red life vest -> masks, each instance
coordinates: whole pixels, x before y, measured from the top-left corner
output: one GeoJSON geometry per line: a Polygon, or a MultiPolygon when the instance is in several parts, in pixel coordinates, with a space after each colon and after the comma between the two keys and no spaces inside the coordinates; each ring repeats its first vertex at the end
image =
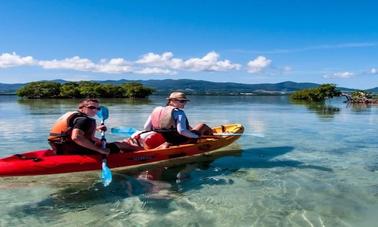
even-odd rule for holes
{"type": "Polygon", "coordinates": [[[151,121],[152,127],[154,131],[176,131],[176,122],[173,116],[173,111],[178,108],[170,106],[164,106],[166,107],[159,106],[161,107],[156,107],[153,111],[151,115],[151,121]]]}
{"type": "MultiPolygon", "coordinates": [[[[55,143],[59,143],[61,144],[71,140],[71,135],[73,128],[72,128],[74,120],[79,117],[86,117],[88,116],[78,111],[73,111],[75,112],[68,112],[60,117],[54,124],[51,129],[49,134],[48,141],[55,143]]],[[[96,126],[95,125],[87,132],[85,132],[85,137],[91,139],[93,134],[94,134],[96,126]]]]}

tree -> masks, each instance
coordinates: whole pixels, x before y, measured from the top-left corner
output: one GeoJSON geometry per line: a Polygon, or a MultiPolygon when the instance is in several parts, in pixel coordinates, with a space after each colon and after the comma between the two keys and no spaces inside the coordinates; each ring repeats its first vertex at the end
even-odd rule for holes
{"type": "Polygon", "coordinates": [[[29,83],[17,91],[17,95],[22,97],[33,98],[81,98],[88,97],[97,98],[101,97],[104,98],[122,98],[126,97],[135,98],[144,98],[152,94],[153,89],[144,87],[141,83],[128,83],[120,85],[105,84],[101,84],[96,82],[88,81],[72,82],[68,82],[64,84],[57,83],[55,82],[41,81],[39,82],[35,82],[29,83]]]}
{"type": "Polygon", "coordinates": [[[61,87],[60,93],[60,97],[67,98],[82,98],[81,94],[80,93],[79,84],[75,82],[70,82],[63,84],[61,87]]]}
{"type": "Polygon", "coordinates": [[[143,87],[143,85],[139,83],[133,82],[135,83],[126,83],[122,85],[123,92],[123,96],[125,97],[134,98],[144,98],[150,95],[151,95],[154,90],[150,88],[143,87]]]}
{"type": "Polygon", "coordinates": [[[95,89],[98,94],[99,92],[100,97],[111,98],[119,98],[123,97],[123,91],[121,87],[120,86],[116,86],[109,84],[101,84],[101,85],[96,87],[95,89]]]}
{"type": "Polygon", "coordinates": [[[90,81],[80,81],[79,84],[79,89],[81,97],[87,97],[94,98],[101,97],[100,92],[98,88],[100,85],[99,83],[90,81]]]}
{"type": "Polygon", "coordinates": [[[378,97],[376,97],[371,93],[366,91],[360,90],[356,90],[358,91],[354,91],[350,94],[343,94],[345,93],[341,94],[346,97],[348,103],[357,104],[378,104],[378,97]]]}
{"type": "Polygon", "coordinates": [[[55,98],[60,97],[60,92],[61,84],[59,83],[47,81],[40,81],[36,82],[32,82],[27,84],[16,91],[17,96],[25,97],[33,99],[34,98],[55,98]]]}
{"type": "Polygon", "coordinates": [[[341,92],[337,89],[335,84],[323,84],[319,86],[320,87],[300,90],[293,93],[292,93],[290,97],[295,100],[303,100],[313,102],[322,102],[326,99],[336,97],[341,95],[341,92]]]}
{"type": "Polygon", "coordinates": [[[372,99],[373,97],[374,96],[370,93],[362,90],[358,90],[351,93],[352,100],[353,99],[372,99]]]}

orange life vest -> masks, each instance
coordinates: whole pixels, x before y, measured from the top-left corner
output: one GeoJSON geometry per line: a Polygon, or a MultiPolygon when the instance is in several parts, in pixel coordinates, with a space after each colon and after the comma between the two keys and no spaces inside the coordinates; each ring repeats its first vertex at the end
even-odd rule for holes
{"type": "Polygon", "coordinates": [[[151,121],[152,127],[154,131],[175,131],[176,129],[176,122],[173,116],[173,111],[178,108],[170,106],[164,106],[166,107],[159,106],[161,107],[156,107],[153,111],[151,115],[151,121]]]}
{"type": "MultiPolygon", "coordinates": [[[[73,111],[75,112],[68,112],[60,117],[55,123],[52,127],[49,134],[48,141],[55,143],[60,143],[60,144],[64,143],[68,141],[71,141],[72,125],[74,121],[77,117],[84,117],[88,116],[78,111],[73,111]]],[[[90,132],[85,132],[85,136],[89,138],[92,136],[95,130],[95,125],[88,131],[90,132]]]]}

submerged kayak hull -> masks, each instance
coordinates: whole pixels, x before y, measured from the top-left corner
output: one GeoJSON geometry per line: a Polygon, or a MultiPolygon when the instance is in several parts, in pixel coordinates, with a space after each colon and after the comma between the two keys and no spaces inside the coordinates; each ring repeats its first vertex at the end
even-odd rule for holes
{"type": "MultiPolygon", "coordinates": [[[[232,143],[240,137],[244,130],[243,126],[239,124],[228,124],[213,128],[216,133],[227,133],[223,136],[219,136],[201,139],[198,143],[192,144],[187,144],[161,149],[141,150],[132,152],[112,154],[107,157],[108,166],[113,169],[128,169],[133,168],[135,169],[147,167],[154,164],[158,165],[166,163],[169,161],[173,162],[187,159],[190,160],[199,156],[226,146],[232,143]]],[[[36,175],[55,174],[86,171],[101,170],[102,156],[97,154],[89,155],[55,155],[54,150],[40,150],[10,156],[0,160],[0,176],[25,176],[36,175]]]]}

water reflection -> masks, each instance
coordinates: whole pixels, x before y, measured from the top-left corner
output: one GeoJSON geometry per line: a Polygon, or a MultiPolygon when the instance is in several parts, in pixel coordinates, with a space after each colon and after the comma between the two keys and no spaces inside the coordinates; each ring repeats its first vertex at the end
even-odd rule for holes
{"type": "MultiPolygon", "coordinates": [[[[200,121],[210,122],[215,125],[220,123],[239,122],[251,130],[263,129],[266,138],[242,137],[238,142],[242,151],[241,157],[226,157],[196,167],[190,166],[184,171],[171,168],[161,173],[153,171],[132,176],[125,173],[114,173],[114,181],[109,188],[103,188],[99,178],[99,172],[93,172],[90,176],[76,177],[72,174],[63,176],[43,176],[22,184],[22,180],[0,180],[1,195],[0,226],[47,226],[86,225],[101,226],[117,225],[144,226],[233,226],[302,226],[306,225],[323,226],[325,222],[330,226],[376,226],[378,197],[376,137],[378,109],[374,107],[358,107],[362,112],[355,112],[340,100],[327,101],[326,106],[340,107],[340,112],[327,113],[322,110],[318,113],[305,104],[289,104],[286,97],[192,97],[188,107],[188,115],[193,122],[200,121]],[[179,172],[187,173],[180,176],[181,180],[176,180],[179,172]],[[335,117],[323,118],[319,114],[325,114],[335,117]],[[324,119],[332,119],[331,127],[324,119]]],[[[0,123],[5,130],[0,136],[0,150],[5,154],[46,147],[46,133],[59,115],[54,114],[39,116],[30,113],[56,111],[56,107],[62,106],[62,112],[74,109],[77,104],[76,100],[66,103],[61,99],[55,108],[28,109],[31,105],[17,103],[16,98],[0,99],[0,113],[8,117],[0,123]]],[[[152,103],[137,105],[111,104],[110,109],[111,116],[107,123],[112,127],[123,125],[137,128],[141,127],[155,105],[164,105],[165,97],[150,96],[152,103]]],[[[227,147],[237,152],[238,147],[227,147]]],[[[114,139],[108,134],[110,142],[114,139]]]]}
{"type": "Polygon", "coordinates": [[[17,102],[20,106],[25,114],[36,115],[40,115],[59,114],[63,112],[71,110],[75,110],[77,106],[79,101],[74,99],[18,99],[17,102]]]}
{"type": "Polygon", "coordinates": [[[347,108],[348,108],[352,109],[350,110],[357,113],[367,112],[371,112],[371,110],[372,104],[360,103],[347,103],[347,108]]]}
{"type": "MultiPolygon", "coordinates": [[[[17,102],[23,114],[28,115],[54,115],[59,116],[64,113],[76,110],[81,99],[18,99],[17,102]]],[[[126,108],[125,112],[134,107],[132,106],[139,106],[148,105],[152,101],[148,99],[137,99],[125,98],[119,99],[115,98],[109,99],[100,99],[100,104],[111,108],[114,106],[118,108],[126,108]]]]}
{"type": "Polygon", "coordinates": [[[300,161],[294,160],[277,160],[277,156],[281,156],[294,150],[294,147],[286,146],[279,147],[274,147],[254,148],[246,150],[245,149],[245,153],[251,154],[243,159],[237,159],[241,161],[237,165],[238,168],[269,168],[284,167],[304,169],[312,169],[322,171],[326,171],[330,172],[332,169],[318,165],[307,164],[300,161]]]}
{"type": "Polygon", "coordinates": [[[305,106],[309,111],[317,114],[318,115],[320,119],[331,119],[333,118],[335,114],[340,112],[340,108],[328,104],[322,103],[308,102],[295,100],[291,100],[291,103],[298,105],[305,106]]]}
{"type": "MultiPolygon", "coordinates": [[[[77,105],[82,99],[19,99],[18,98],[17,103],[28,106],[33,109],[41,109],[52,108],[56,106],[72,106],[76,107],[77,105]]],[[[152,101],[151,100],[147,98],[101,98],[99,99],[102,105],[118,105],[122,104],[131,105],[141,105],[148,104],[152,101]]]]}
{"type": "Polygon", "coordinates": [[[101,103],[105,105],[117,105],[121,104],[134,105],[144,105],[152,103],[150,98],[121,98],[123,99],[115,98],[109,98],[107,99],[100,99],[101,103]]]}
{"type": "MultiPolygon", "coordinates": [[[[44,199],[36,202],[31,202],[10,209],[8,215],[15,220],[23,220],[32,216],[45,223],[54,223],[54,220],[63,220],[66,213],[72,213],[84,211],[92,211],[105,206],[107,207],[102,209],[101,210],[98,217],[97,214],[95,219],[100,219],[99,216],[105,217],[114,215],[114,207],[126,199],[131,199],[134,197],[139,200],[143,199],[144,195],[149,193],[156,189],[157,182],[144,181],[134,177],[118,174],[113,175],[113,182],[106,188],[103,187],[102,183],[98,181],[98,177],[94,176],[91,178],[83,179],[83,182],[77,185],[66,185],[65,187],[61,186],[56,192],[49,195],[44,199]]],[[[170,185],[168,184],[165,185],[159,184],[159,190],[169,189],[170,185]]],[[[129,213],[136,208],[131,206],[129,211],[122,209],[122,212],[129,213]]],[[[164,198],[167,200],[171,200],[168,198],[164,198]]]]}
{"type": "MultiPolygon", "coordinates": [[[[228,106],[230,102],[237,104],[239,103],[244,105],[246,103],[250,105],[267,104],[284,105],[288,104],[288,100],[287,96],[213,96],[189,95],[189,99],[192,101],[188,104],[194,105],[198,105],[215,106],[215,107],[222,106],[228,106]]],[[[158,99],[165,101],[165,98],[166,97],[162,96],[158,99]]]]}
{"type": "MultiPolygon", "coordinates": [[[[51,194],[45,199],[39,201],[16,207],[8,213],[14,218],[22,219],[30,215],[38,215],[38,218],[47,221],[61,218],[65,213],[77,212],[95,207],[102,204],[116,204],[125,199],[130,199],[135,197],[144,204],[144,206],[153,209],[160,210],[173,200],[179,196],[181,190],[179,185],[186,181],[191,179],[189,174],[197,169],[201,170],[208,169],[212,162],[221,157],[239,155],[243,152],[240,150],[225,150],[214,156],[205,157],[206,161],[193,164],[169,167],[150,169],[146,171],[130,173],[116,172],[113,173],[113,181],[106,189],[99,180],[97,175],[82,175],[83,179],[73,184],[56,180],[50,183],[47,176],[44,182],[39,183],[43,185],[49,184],[50,186],[57,187],[57,191],[51,194]]],[[[17,180],[21,179],[24,181],[20,186],[26,185],[28,187],[35,186],[38,182],[31,183],[25,178],[14,178],[16,182],[11,181],[3,182],[12,187],[17,186],[17,180]]],[[[111,215],[110,210],[105,210],[103,215],[111,215]]],[[[195,186],[190,188],[185,188],[185,190],[195,189],[195,186]]],[[[32,177],[30,180],[35,181],[32,177]]],[[[76,178],[81,176],[79,174],[76,178]]]]}

